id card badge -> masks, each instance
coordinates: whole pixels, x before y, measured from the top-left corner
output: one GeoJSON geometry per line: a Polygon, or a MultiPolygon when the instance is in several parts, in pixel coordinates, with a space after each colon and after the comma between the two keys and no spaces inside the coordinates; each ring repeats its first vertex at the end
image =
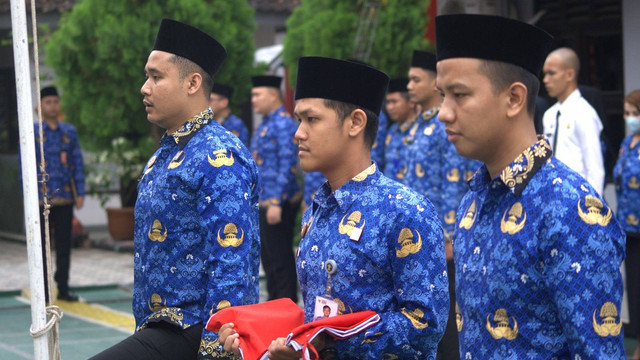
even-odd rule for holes
{"type": "Polygon", "coordinates": [[[335,316],[338,314],[338,303],[330,299],[321,296],[317,296],[315,302],[314,317],[314,321],[335,316]]]}

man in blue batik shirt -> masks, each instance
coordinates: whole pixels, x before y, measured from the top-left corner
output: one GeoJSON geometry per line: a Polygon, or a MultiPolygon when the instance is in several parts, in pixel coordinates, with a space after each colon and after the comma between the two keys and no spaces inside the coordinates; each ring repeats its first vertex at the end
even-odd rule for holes
{"type": "Polygon", "coordinates": [[[318,172],[306,172],[304,175],[304,188],[303,195],[302,210],[305,211],[311,205],[316,191],[325,183],[326,179],[322,173],[318,172]]]}
{"type": "Polygon", "coordinates": [[[625,359],[620,313],[623,290],[620,269],[624,254],[625,237],[611,210],[588,182],[553,156],[548,141],[536,137],[533,119],[535,99],[539,86],[538,74],[553,38],[545,32],[531,25],[507,18],[481,15],[447,15],[436,17],[437,51],[437,87],[444,98],[438,119],[444,123],[448,137],[460,154],[484,162],[470,182],[470,190],[463,199],[457,215],[454,249],[456,264],[457,328],[459,332],[461,359],[625,359]]]}
{"type": "MultiPolygon", "coordinates": [[[[302,235],[297,263],[298,275],[304,300],[305,322],[313,321],[318,296],[337,304],[339,314],[371,310],[380,314],[381,321],[366,331],[345,339],[332,341],[329,337],[320,337],[314,344],[321,358],[360,359],[433,359],[446,322],[449,304],[442,229],[434,208],[425,197],[383,175],[371,161],[370,152],[377,130],[377,118],[388,83],[387,75],[374,68],[335,59],[315,57],[304,57],[299,59],[295,114],[300,124],[296,133],[301,167],[306,171],[320,171],[328,180],[317,192],[312,204],[303,216],[302,235]],[[325,264],[333,263],[330,279],[325,264]]],[[[278,338],[268,348],[269,359],[296,359],[301,355],[284,344],[284,338],[278,338]]],[[[229,324],[224,324],[219,333],[226,350],[238,350],[237,334],[229,324]]]]}
{"type": "Polygon", "coordinates": [[[297,302],[297,284],[295,270],[295,260],[293,252],[293,229],[302,194],[296,181],[297,161],[294,135],[297,124],[285,110],[280,89],[282,78],[277,76],[253,76],[252,81],[252,105],[255,112],[264,116],[263,120],[252,136],[251,150],[258,167],[263,188],[260,194],[260,229],[262,245],[261,255],[262,263],[266,275],[269,300],[287,297],[297,302]]]}
{"type": "Polygon", "coordinates": [[[138,195],[135,210],[135,233],[133,311],[136,322],[136,333],[98,355],[94,359],[165,359],[226,358],[232,354],[225,353],[218,341],[217,334],[208,331],[202,327],[212,313],[230,306],[258,303],[259,238],[258,211],[259,176],[257,168],[249,152],[240,140],[216,122],[213,113],[208,107],[212,78],[226,57],[226,51],[215,39],[197,29],[176,21],[164,19],[160,26],[154,47],[145,66],[146,80],[141,89],[148,120],[166,129],[159,148],[147,163],[138,186],[138,195]]]}
{"type": "MultiPolygon", "coordinates": [[[[56,254],[56,271],[54,276],[58,290],[57,299],[68,301],[76,301],[79,297],[69,290],[69,272],[70,266],[73,210],[74,205],[79,209],[83,207],[85,181],[83,160],[76,130],[73,125],[59,121],[60,109],[60,100],[56,87],[51,86],[41,89],[40,95],[43,120],[42,129],[43,129],[45,169],[49,177],[46,183],[42,183],[39,189],[40,202],[43,207],[43,198],[45,194],[50,197],[49,202],[51,206],[49,218],[52,225],[56,254]]],[[[43,260],[46,249],[45,245],[44,219],[41,214],[41,220],[43,260]]],[[[45,295],[48,300],[47,268],[46,263],[44,267],[45,295]]],[[[38,169],[40,173],[41,152],[36,150],[38,169]]],[[[39,126],[35,125],[36,144],[39,140],[39,126]]]]}
{"type": "Polygon", "coordinates": [[[236,136],[248,147],[249,145],[249,132],[242,119],[232,114],[230,107],[230,100],[233,93],[233,88],[224,84],[214,83],[211,93],[209,104],[214,113],[215,120],[226,129],[232,132],[236,136]]]}
{"type": "Polygon", "coordinates": [[[404,78],[398,78],[390,80],[385,103],[386,110],[392,123],[387,133],[385,141],[385,164],[384,175],[390,178],[402,183],[408,166],[409,156],[406,152],[408,145],[413,142],[418,126],[415,108],[415,103],[411,102],[407,90],[408,79],[404,78]]]}

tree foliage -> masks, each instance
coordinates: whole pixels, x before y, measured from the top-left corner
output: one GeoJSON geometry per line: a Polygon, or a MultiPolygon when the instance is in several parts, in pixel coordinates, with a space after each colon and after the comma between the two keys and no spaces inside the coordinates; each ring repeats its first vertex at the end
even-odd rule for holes
{"type": "MultiPolygon", "coordinates": [[[[360,11],[364,4],[364,0],[302,0],[287,21],[287,33],[284,39],[284,62],[291,70],[291,79],[294,83],[298,58],[302,56],[323,56],[344,59],[354,58],[355,38],[360,20],[360,11]]],[[[377,14],[377,25],[370,58],[365,62],[386,72],[392,77],[406,77],[409,67],[413,49],[434,49],[424,37],[427,21],[426,11],[430,0],[389,0],[382,1],[377,14]]]]}
{"type": "Polygon", "coordinates": [[[253,9],[245,0],[79,0],[70,12],[63,14],[59,29],[53,33],[46,47],[46,62],[57,74],[56,82],[63,92],[62,101],[67,121],[76,125],[85,147],[94,150],[109,148],[112,138],[122,136],[135,142],[149,137],[151,126],[146,120],[140,89],[144,81],[144,66],[151,50],[162,18],[170,18],[190,24],[210,34],[228,49],[228,57],[213,81],[234,85],[235,89],[232,104],[239,104],[246,99],[250,85],[254,48],[253,34],[255,26],[253,19],[253,9]]]}

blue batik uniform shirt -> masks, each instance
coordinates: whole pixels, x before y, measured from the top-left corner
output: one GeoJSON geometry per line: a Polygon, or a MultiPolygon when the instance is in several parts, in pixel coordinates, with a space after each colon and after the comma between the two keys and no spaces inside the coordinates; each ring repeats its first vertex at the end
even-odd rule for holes
{"type": "Polygon", "coordinates": [[[315,193],[321,186],[326,180],[323,174],[319,172],[305,172],[304,177],[303,206],[304,204],[305,209],[311,205],[315,193]]]}
{"type": "Polygon", "coordinates": [[[335,346],[340,359],[435,359],[436,348],[446,325],[449,306],[448,280],[446,270],[442,228],[432,205],[427,199],[406,187],[385,177],[372,165],[332,193],[328,181],[317,191],[312,205],[303,216],[302,235],[297,262],[297,271],[303,297],[306,323],[313,320],[316,296],[322,296],[326,293],[327,277],[324,265],[329,260],[336,261],[337,271],[332,277],[331,295],[338,304],[340,314],[369,310],[377,311],[382,321],[366,331],[344,340],[336,340],[335,346]]]}
{"type": "MultiPolygon", "coordinates": [[[[239,139],[215,122],[212,111],[208,110],[198,114],[174,133],[163,137],[159,148],[148,162],[138,186],[138,194],[135,210],[135,231],[133,311],[138,331],[147,327],[150,323],[162,321],[184,328],[200,323],[205,324],[211,314],[225,307],[258,303],[258,275],[260,250],[258,216],[258,201],[259,181],[257,168],[248,151],[239,139]]],[[[199,357],[218,357],[223,351],[216,334],[203,329],[199,357]]]]}
{"type": "Polygon", "coordinates": [[[389,129],[385,141],[385,161],[384,175],[392,179],[404,184],[404,180],[405,176],[408,171],[409,155],[407,152],[408,147],[414,142],[416,133],[420,124],[417,120],[417,116],[413,116],[402,123],[393,123],[389,129]]]}
{"type": "Polygon", "coordinates": [[[456,316],[461,359],[625,359],[620,312],[623,289],[620,268],[624,255],[625,236],[611,210],[584,178],[553,157],[548,141],[541,139],[523,152],[495,178],[491,179],[486,167],[482,166],[470,182],[470,189],[461,202],[453,247],[456,269],[456,316]]]}
{"type": "Polygon", "coordinates": [[[247,128],[242,120],[238,117],[230,113],[229,116],[222,120],[220,123],[224,128],[230,131],[241,140],[243,144],[245,144],[248,148],[249,144],[249,133],[247,128]]]}
{"type": "MultiPolygon", "coordinates": [[[[45,170],[49,176],[45,186],[42,182],[38,187],[40,201],[42,201],[44,194],[51,196],[50,203],[55,205],[74,204],[74,191],[77,196],[83,196],[85,193],[85,181],[83,160],[76,130],[74,126],[70,124],[62,122],[58,122],[56,129],[52,129],[46,122],[42,123],[44,142],[44,146],[45,170]]],[[[36,123],[35,128],[36,152],[36,158],[38,169],[38,173],[40,173],[39,167],[41,159],[41,154],[39,146],[39,127],[36,123]]]]}
{"type": "Polygon", "coordinates": [[[282,106],[263,118],[263,120],[252,137],[251,146],[253,157],[258,166],[262,184],[262,191],[260,195],[260,204],[264,206],[271,205],[280,205],[285,201],[299,201],[301,194],[300,187],[296,181],[297,163],[297,143],[294,138],[298,125],[285,110],[282,106]]]}
{"type": "Polygon", "coordinates": [[[617,216],[624,230],[631,233],[640,233],[640,141],[631,147],[632,134],[624,139],[621,145],[618,159],[613,171],[617,197],[617,216]]]}
{"type": "Polygon", "coordinates": [[[467,168],[468,161],[462,157],[458,155],[453,144],[447,140],[444,124],[438,120],[439,106],[423,112],[419,115],[417,131],[412,135],[413,141],[407,145],[406,150],[407,165],[402,183],[428,198],[433,204],[442,222],[446,235],[451,238],[455,229],[456,213],[461,199],[468,189],[464,179],[467,168]]]}

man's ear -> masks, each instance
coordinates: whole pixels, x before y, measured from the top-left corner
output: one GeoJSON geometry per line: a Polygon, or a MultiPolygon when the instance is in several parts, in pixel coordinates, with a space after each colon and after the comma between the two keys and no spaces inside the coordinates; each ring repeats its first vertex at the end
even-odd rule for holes
{"type": "Polygon", "coordinates": [[[364,133],[368,119],[366,113],[361,109],[356,109],[351,112],[348,118],[349,119],[348,128],[348,132],[349,136],[355,137],[359,135],[360,133],[364,133]]]}
{"type": "Polygon", "coordinates": [[[194,94],[201,88],[202,84],[202,77],[200,73],[194,72],[189,75],[185,80],[188,81],[187,90],[189,95],[193,95],[194,94]]]}
{"type": "Polygon", "coordinates": [[[523,111],[526,111],[526,107],[528,90],[524,84],[520,82],[512,83],[506,91],[507,99],[507,117],[512,118],[518,115],[523,111]]]}

